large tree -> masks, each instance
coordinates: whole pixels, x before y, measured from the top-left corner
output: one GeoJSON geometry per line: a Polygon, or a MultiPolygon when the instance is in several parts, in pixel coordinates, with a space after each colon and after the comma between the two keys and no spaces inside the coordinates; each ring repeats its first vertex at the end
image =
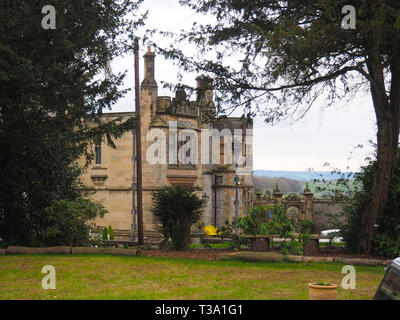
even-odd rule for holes
{"type": "Polygon", "coordinates": [[[361,241],[363,250],[369,252],[375,223],[384,210],[397,152],[399,133],[400,87],[400,2],[396,0],[295,0],[288,1],[274,0],[188,0],[179,2],[183,5],[187,5],[199,13],[213,16],[215,22],[203,24],[196,23],[191,30],[180,35],[180,41],[189,41],[197,45],[197,57],[187,57],[184,52],[174,47],[160,49],[166,56],[179,62],[186,70],[207,73],[213,77],[217,94],[217,102],[221,106],[243,107],[247,115],[262,114],[269,123],[288,116],[302,117],[317,100],[320,105],[322,96],[330,104],[349,94],[349,98],[364,86],[370,90],[377,121],[377,171],[372,184],[371,196],[366,200],[363,206],[361,241]],[[350,12],[341,10],[347,5],[353,5],[356,13],[355,29],[342,27],[349,24],[350,12]]]}
{"type": "Polygon", "coordinates": [[[45,210],[54,200],[74,200],[79,198],[82,188],[77,179],[83,170],[76,165],[77,160],[85,157],[90,161],[93,153],[90,145],[100,138],[112,144],[112,140],[133,127],[133,119],[126,121],[119,119],[101,124],[97,117],[127,92],[121,88],[125,73],[114,74],[104,71],[113,58],[131,50],[134,37],[133,31],[143,24],[143,17],[137,14],[141,0],[54,0],[49,2],[55,9],[55,21],[48,8],[49,1],[33,0],[1,0],[0,5],[0,186],[0,238],[9,243],[36,244],[40,239],[40,233],[50,223],[45,210]]]}

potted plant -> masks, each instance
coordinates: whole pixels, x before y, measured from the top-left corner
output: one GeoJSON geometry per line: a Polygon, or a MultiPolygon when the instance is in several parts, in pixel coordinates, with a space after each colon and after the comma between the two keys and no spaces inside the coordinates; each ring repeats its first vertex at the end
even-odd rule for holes
{"type": "Polygon", "coordinates": [[[337,285],[326,282],[324,282],[320,280],[316,281],[318,282],[308,284],[309,290],[309,299],[312,300],[336,300],[337,294],[337,285]]]}

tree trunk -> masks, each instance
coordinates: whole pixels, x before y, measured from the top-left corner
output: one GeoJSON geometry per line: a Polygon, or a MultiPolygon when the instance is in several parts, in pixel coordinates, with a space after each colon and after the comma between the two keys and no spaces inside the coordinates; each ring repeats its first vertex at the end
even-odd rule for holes
{"type": "Polygon", "coordinates": [[[375,225],[379,216],[383,213],[388,196],[389,187],[393,172],[397,154],[398,137],[399,133],[397,120],[388,118],[385,122],[378,126],[377,161],[377,171],[373,179],[373,182],[370,197],[363,205],[363,212],[365,231],[361,242],[362,246],[363,252],[369,254],[371,253],[371,238],[375,231],[375,225]]]}
{"type": "Polygon", "coordinates": [[[320,252],[319,239],[310,239],[308,242],[304,243],[303,251],[303,255],[306,256],[315,256],[320,254],[320,252]]]}
{"type": "Polygon", "coordinates": [[[391,82],[390,95],[388,98],[385,87],[382,64],[374,54],[368,63],[368,66],[372,80],[371,86],[371,90],[377,122],[377,171],[374,177],[370,197],[363,205],[362,210],[362,220],[364,232],[361,236],[361,246],[364,253],[371,254],[371,241],[375,231],[375,225],[379,216],[383,213],[388,197],[389,187],[393,173],[398,151],[399,135],[400,101],[400,56],[398,55],[393,59],[390,68],[392,77],[391,82]]]}

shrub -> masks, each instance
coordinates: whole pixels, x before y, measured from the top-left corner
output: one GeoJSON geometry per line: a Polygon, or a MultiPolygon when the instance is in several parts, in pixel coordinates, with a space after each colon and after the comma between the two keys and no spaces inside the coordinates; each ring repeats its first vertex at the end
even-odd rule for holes
{"type": "Polygon", "coordinates": [[[293,254],[302,255],[303,253],[304,243],[301,241],[297,241],[293,238],[291,238],[290,241],[285,241],[280,244],[280,252],[285,255],[289,254],[293,254]]]}
{"type": "Polygon", "coordinates": [[[235,230],[238,221],[241,221],[238,219],[230,223],[229,220],[226,220],[224,225],[220,227],[218,234],[218,236],[222,239],[227,238],[231,238],[231,247],[236,250],[240,249],[241,245],[246,243],[242,241],[246,239],[240,239],[237,234],[236,236],[235,230]]]}
{"type": "Polygon", "coordinates": [[[245,217],[238,218],[234,221],[237,225],[245,234],[252,235],[258,235],[267,234],[266,225],[268,221],[268,208],[264,206],[258,206],[250,209],[245,217]]]}
{"type": "Polygon", "coordinates": [[[75,201],[65,200],[54,200],[50,206],[46,208],[47,218],[48,219],[47,224],[49,226],[40,232],[40,237],[43,244],[48,245],[67,245],[76,246],[85,242],[90,242],[90,231],[98,232],[99,228],[92,222],[96,217],[104,217],[108,210],[100,203],[89,199],[81,198],[75,201]]]}
{"type": "Polygon", "coordinates": [[[107,227],[104,227],[103,230],[102,239],[104,240],[108,240],[108,234],[107,227]]]}
{"type": "Polygon", "coordinates": [[[308,219],[305,219],[300,222],[300,233],[312,233],[315,226],[315,223],[312,221],[308,219]]]}
{"type": "Polygon", "coordinates": [[[103,240],[114,240],[115,233],[111,225],[107,226],[109,227],[105,227],[103,228],[102,237],[103,240]]]}
{"type": "Polygon", "coordinates": [[[389,232],[385,232],[381,234],[377,233],[374,237],[374,246],[375,244],[374,250],[376,254],[383,256],[392,257],[396,257],[399,255],[400,245],[400,225],[397,225],[398,233],[397,238],[396,236],[392,236],[389,232]]]}
{"type": "Polygon", "coordinates": [[[171,237],[172,243],[172,247],[176,250],[187,250],[190,242],[190,234],[191,226],[201,219],[202,210],[206,201],[199,197],[197,189],[181,186],[166,186],[153,193],[153,204],[151,211],[161,224],[158,229],[164,236],[164,242],[168,242],[171,237]]]}
{"type": "Polygon", "coordinates": [[[111,225],[107,228],[107,233],[110,237],[109,236],[110,240],[114,240],[115,234],[115,233],[111,225]]]}

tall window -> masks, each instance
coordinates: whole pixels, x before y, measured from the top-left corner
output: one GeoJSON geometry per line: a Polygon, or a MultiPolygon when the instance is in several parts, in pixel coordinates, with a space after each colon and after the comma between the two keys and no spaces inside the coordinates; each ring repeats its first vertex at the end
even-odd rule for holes
{"type": "Polygon", "coordinates": [[[95,164],[101,164],[101,137],[99,137],[96,139],[95,150],[95,164]]]}

